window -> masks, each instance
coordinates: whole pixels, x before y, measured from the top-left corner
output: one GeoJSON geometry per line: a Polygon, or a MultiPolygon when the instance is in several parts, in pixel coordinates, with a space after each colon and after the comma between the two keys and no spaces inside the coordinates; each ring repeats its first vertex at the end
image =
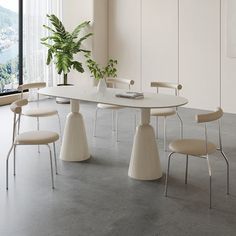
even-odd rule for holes
{"type": "Polygon", "coordinates": [[[0,0],[0,96],[18,92],[17,91],[18,85],[23,83],[23,79],[27,83],[35,81],[45,81],[49,85],[56,84],[59,79],[60,78],[56,72],[54,65],[47,66],[46,63],[47,51],[46,47],[42,46],[40,42],[41,38],[46,36],[48,32],[41,26],[44,24],[49,24],[45,14],[55,14],[60,18],[62,14],[61,11],[61,0],[0,0]]]}
{"type": "Polygon", "coordinates": [[[22,83],[22,0],[0,0],[0,95],[5,95],[16,91],[18,85],[22,83]]]}

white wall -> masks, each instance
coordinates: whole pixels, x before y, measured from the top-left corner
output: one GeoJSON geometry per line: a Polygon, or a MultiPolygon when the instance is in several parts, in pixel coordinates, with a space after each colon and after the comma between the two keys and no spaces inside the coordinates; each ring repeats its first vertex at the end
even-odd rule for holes
{"type": "MultiPolygon", "coordinates": [[[[231,7],[227,5],[227,1],[224,1],[222,5],[222,16],[223,14],[222,23],[222,53],[222,71],[221,92],[221,103],[224,110],[229,112],[236,113],[236,95],[235,91],[236,85],[236,58],[231,58],[227,57],[227,42],[226,38],[227,32],[227,7],[231,7]]],[[[234,9],[236,13],[236,9],[234,8],[234,9]]],[[[236,32],[236,28],[234,28],[235,30],[236,32]]]]}
{"type": "Polygon", "coordinates": [[[94,58],[99,64],[103,64],[107,62],[108,52],[108,6],[107,1],[109,0],[94,0],[93,15],[94,13],[93,30],[93,52],[94,58]]]}
{"type": "Polygon", "coordinates": [[[118,68],[119,76],[121,77],[135,80],[134,89],[138,90],[141,86],[140,59],[140,21],[140,1],[136,0],[108,0],[109,2],[109,58],[116,59],[118,60],[118,68]]]}
{"type": "Polygon", "coordinates": [[[142,89],[145,91],[155,91],[150,88],[150,82],[159,80],[167,82],[171,82],[178,83],[178,30],[177,13],[177,0],[146,0],[142,2],[142,26],[142,46],[142,89]]]}
{"type": "Polygon", "coordinates": [[[145,90],[150,90],[149,85],[150,81],[155,80],[178,82],[183,83],[183,90],[181,94],[189,99],[188,107],[204,109],[214,109],[221,104],[225,111],[236,113],[236,93],[234,93],[236,86],[236,59],[228,58],[226,54],[227,16],[227,0],[222,0],[222,7],[220,8],[220,0],[179,0],[179,11],[180,27],[178,32],[178,0],[109,0],[109,57],[118,59],[119,65],[119,76],[133,78],[136,84],[136,89],[145,90]],[[222,32],[221,36],[222,42],[222,65],[222,71],[220,77],[220,10],[222,14],[222,32]]]}
{"type": "Polygon", "coordinates": [[[181,0],[180,3],[180,82],[183,86],[183,91],[182,95],[188,98],[189,102],[188,106],[196,108],[213,109],[220,105],[220,84],[219,63],[220,49],[219,45],[220,41],[219,32],[219,0],[181,0]]]}
{"type": "MultiPolygon", "coordinates": [[[[107,0],[64,0],[63,3],[63,22],[65,25],[67,30],[72,31],[76,26],[84,21],[91,21],[91,27],[85,33],[92,32],[93,36],[89,38],[89,40],[84,41],[84,48],[88,49],[92,51],[93,56],[98,63],[103,63],[107,60],[108,48],[108,35],[107,31],[108,23],[107,0]]],[[[91,77],[89,72],[85,64],[84,65],[85,72],[82,74],[75,71],[71,71],[68,76],[69,79],[69,83],[85,88],[88,88],[94,86],[94,81],[91,77]]],[[[84,62],[84,56],[77,58],[84,63],[84,62]]]]}

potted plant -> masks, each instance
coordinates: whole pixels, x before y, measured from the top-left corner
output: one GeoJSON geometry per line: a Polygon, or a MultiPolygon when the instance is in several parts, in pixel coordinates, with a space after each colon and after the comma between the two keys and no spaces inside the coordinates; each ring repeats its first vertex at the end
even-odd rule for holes
{"type": "Polygon", "coordinates": [[[47,37],[41,39],[41,43],[48,48],[47,56],[47,60],[46,64],[48,65],[52,62],[55,63],[58,74],[63,74],[63,85],[68,85],[68,73],[73,69],[81,73],[85,72],[84,71],[82,63],[74,59],[74,56],[80,53],[89,53],[90,51],[81,48],[82,42],[88,38],[93,34],[91,32],[80,38],[79,37],[81,30],[89,26],[90,22],[89,21],[85,21],[78,25],[71,33],[66,31],[65,27],[62,23],[58,18],[58,17],[52,14],[47,16],[52,25],[52,27],[47,26],[43,25],[44,28],[48,30],[52,34],[47,37]]]}
{"type": "Polygon", "coordinates": [[[106,65],[107,66],[102,67],[95,61],[91,58],[91,54],[90,52],[85,55],[85,56],[87,59],[86,61],[88,69],[89,69],[91,73],[93,78],[98,81],[98,87],[97,87],[99,92],[104,92],[107,86],[106,85],[106,78],[110,77],[114,78],[117,77],[117,71],[116,67],[117,63],[117,60],[109,59],[106,65]]]}

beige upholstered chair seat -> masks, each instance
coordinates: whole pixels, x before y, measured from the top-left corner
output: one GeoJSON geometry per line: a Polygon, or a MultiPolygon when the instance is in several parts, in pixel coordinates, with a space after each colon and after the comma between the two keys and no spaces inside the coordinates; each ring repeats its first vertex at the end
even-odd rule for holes
{"type": "Polygon", "coordinates": [[[57,115],[58,113],[58,111],[51,108],[33,108],[35,109],[30,109],[22,112],[23,115],[33,117],[46,117],[54,115],[57,115]]]}
{"type": "Polygon", "coordinates": [[[159,109],[151,109],[151,115],[154,116],[168,116],[175,115],[176,113],[176,109],[174,108],[161,108],[159,109]]]}
{"type": "Polygon", "coordinates": [[[106,104],[98,103],[97,106],[98,108],[103,109],[113,109],[111,110],[116,109],[121,109],[124,107],[120,106],[106,104]]]}
{"type": "MultiPolygon", "coordinates": [[[[193,139],[184,139],[180,140],[177,140],[173,142],[172,141],[169,145],[170,150],[173,152],[184,154],[186,154],[196,156],[202,156],[207,155],[206,150],[206,144],[205,140],[193,139]]],[[[208,142],[208,154],[214,153],[216,151],[216,147],[214,143],[208,142]]]]}
{"type": "Polygon", "coordinates": [[[57,133],[49,131],[29,131],[31,132],[26,132],[19,134],[16,138],[16,144],[23,145],[41,145],[55,142],[56,141],[59,139],[59,135],[57,133]]]}

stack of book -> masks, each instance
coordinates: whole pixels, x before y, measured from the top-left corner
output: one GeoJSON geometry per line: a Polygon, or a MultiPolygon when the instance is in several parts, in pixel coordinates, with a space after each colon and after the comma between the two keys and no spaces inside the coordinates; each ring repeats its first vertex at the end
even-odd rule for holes
{"type": "Polygon", "coordinates": [[[139,92],[125,92],[117,94],[116,93],[116,97],[126,98],[133,99],[140,99],[144,98],[144,97],[143,93],[139,92]]]}

